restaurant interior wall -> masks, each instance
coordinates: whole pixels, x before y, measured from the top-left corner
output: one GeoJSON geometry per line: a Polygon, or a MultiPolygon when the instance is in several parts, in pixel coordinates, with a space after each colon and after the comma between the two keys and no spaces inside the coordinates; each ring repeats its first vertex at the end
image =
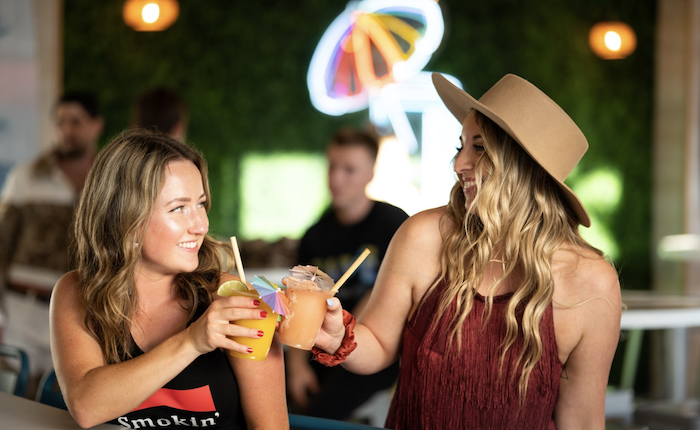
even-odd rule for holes
{"type": "MultiPolygon", "coordinates": [[[[303,152],[322,155],[328,137],[341,125],[367,125],[367,111],[334,118],[318,112],[311,105],[305,83],[307,68],[317,42],[330,22],[343,10],[345,3],[318,0],[237,2],[180,2],[180,17],[167,31],[150,33],[134,32],[121,19],[122,1],[64,0],[64,89],[87,89],[97,92],[104,107],[106,129],[102,144],[128,124],[133,98],[149,85],[164,84],[181,90],[192,112],[187,138],[203,150],[209,162],[214,204],[210,215],[212,231],[224,237],[238,233],[239,221],[241,159],[250,152],[303,152]]],[[[507,72],[526,77],[557,101],[575,120],[589,139],[590,149],[568,182],[581,194],[595,221],[604,226],[617,248],[615,261],[624,288],[650,289],[651,155],[655,2],[588,0],[561,1],[547,0],[472,2],[441,0],[447,26],[443,42],[426,68],[459,77],[468,91],[478,97],[507,72]],[[637,32],[638,49],[626,59],[606,61],[594,56],[587,44],[588,29],[598,21],[615,19],[628,23],[637,32]],[[612,178],[620,189],[619,200],[611,202],[599,199],[610,194],[605,182],[597,183],[590,178],[612,178]]],[[[282,218],[289,209],[275,205],[274,199],[258,211],[276,211],[282,218]]],[[[301,203],[305,190],[298,190],[301,203]]]]}

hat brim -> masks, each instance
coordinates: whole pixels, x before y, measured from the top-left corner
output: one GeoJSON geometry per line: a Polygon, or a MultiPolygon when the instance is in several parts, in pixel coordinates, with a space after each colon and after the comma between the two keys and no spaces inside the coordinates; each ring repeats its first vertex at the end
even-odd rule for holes
{"type": "MultiPolygon", "coordinates": [[[[500,115],[452,83],[439,73],[433,73],[432,77],[434,85],[438,93],[445,105],[460,123],[463,124],[469,112],[474,109],[483,114],[505,131],[509,135],[532,157],[532,155],[516,133],[500,115]]],[[[548,172],[559,186],[565,199],[575,214],[580,224],[586,227],[590,227],[591,221],[589,216],[583,204],[571,189],[563,182],[548,172]]]]}

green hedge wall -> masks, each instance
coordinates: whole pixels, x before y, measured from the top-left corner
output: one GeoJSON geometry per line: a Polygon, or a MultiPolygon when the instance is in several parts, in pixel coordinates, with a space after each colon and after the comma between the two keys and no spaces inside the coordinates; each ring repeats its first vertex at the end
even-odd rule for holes
{"type": "MultiPolygon", "coordinates": [[[[191,108],[188,138],[204,151],[210,165],[214,204],[211,216],[212,231],[225,236],[235,234],[238,222],[236,209],[240,191],[237,184],[240,156],[249,150],[283,150],[322,151],[328,137],[339,125],[360,125],[367,120],[366,111],[339,118],[326,116],[311,107],[306,86],[307,67],[318,41],[329,23],[344,9],[346,2],[314,0],[280,1],[180,0],[180,19],[164,33],[133,32],[121,19],[122,0],[64,0],[65,14],[65,89],[90,89],[99,95],[107,121],[104,141],[128,125],[132,100],[141,90],[159,83],[180,89],[191,108]]],[[[587,135],[591,147],[579,166],[580,174],[606,165],[622,173],[624,193],[618,210],[604,218],[621,250],[616,262],[626,288],[650,288],[651,136],[655,2],[590,0],[557,1],[553,0],[495,1],[440,0],[445,13],[447,29],[443,43],[426,70],[440,71],[457,76],[471,93],[478,97],[507,72],[519,74],[540,87],[567,111],[587,135]],[[594,56],[587,46],[588,31],[595,22],[614,19],[625,21],[637,31],[638,50],[626,60],[604,61],[594,56]]]]}

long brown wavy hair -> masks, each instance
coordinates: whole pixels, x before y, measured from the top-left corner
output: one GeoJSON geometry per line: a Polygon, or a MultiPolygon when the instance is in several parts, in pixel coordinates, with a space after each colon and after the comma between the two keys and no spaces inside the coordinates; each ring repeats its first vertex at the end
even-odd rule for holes
{"type": "Polygon", "coordinates": [[[484,154],[476,164],[477,195],[469,208],[465,208],[465,198],[459,181],[452,189],[450,199],[441,222],[441,231],[444,239],[441,257],[441,274],[431,288],[435,288],[442,278],[449,282],[439,304],[437,322],[455,299],[457,308],[450,334],[450,348],[455,341],[460,347],[463,323],[472,308],[475,291],[483,280],[483,274],[489,263],[495,261],[502,265],[503,274],[489,287],[483,324],[487,323],[491,315],[494,295],[501,283],[517,270],[519,282],[506,308],[506,334],[500,346],[501,352],[500,362],[502,367],[507,352],[522,332],[523,344],[515,366],[522,366],[518,384],[521,402],[525,399],[529,376],[542,354],[542,342],[540,334],[540,322],[544,313],[552,301],[554,287],[551,262],[556,251],[565,244],[592,250],[602,257],[602,252],[594,248],[579,236],[577,218],[565,201],[555,181],[522,148],[516,141],[487,117],[476,110],[476,121],[484,143],[484,154]],[[516,316],[516,311],[523,314],[521,323],[516,316]],[[482,170],[488,173],[484,181],[482,170]]]}
{"type": "MultiPolygon", "coordinates": [[[[173,161],[189,160],[199,169],[206,198],[205,209],[209,212],[211,199],[206,163],[201,153],[187,144],[164,134],[134,128],[117,135],[97,156],[80,197],[75,217],[75,264],[78,273],[80,296],[86,309],[84,322],[91,335],[100,343],[106,363],[111,364],[131,358],[131,327],[138,304],[134,274],[135,265],[140,259],[141,251],[139,234],[148,227],[156,199],[162,187],[165,167],[173,161]]],[[[207,234],[199,252],[199,266],[194,272],[178,274],[175,279],[176,294],[185,301],[191,319],[200,303],[209,304],[221,272],[232,269],[232,251],[225,242],[219,242],[207,234]]]]}

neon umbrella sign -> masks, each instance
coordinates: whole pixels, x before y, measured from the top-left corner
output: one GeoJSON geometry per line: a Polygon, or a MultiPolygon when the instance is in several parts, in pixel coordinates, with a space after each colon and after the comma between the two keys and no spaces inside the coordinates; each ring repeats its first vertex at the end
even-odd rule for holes
{"type": "Polygon", "coordinates": [[[312,103],[321,112],[336,116],[361,110],[368,106],[370,96],[378,95],[380,89],[386,84],[402,82],[422,70],[440,44],[444,31],[444,22],[439,5],[433,0],[365,0],[349,3],[345,11],[335,19],[323,35],[312,58],[307,77],[307,82],[312,103]]]}

